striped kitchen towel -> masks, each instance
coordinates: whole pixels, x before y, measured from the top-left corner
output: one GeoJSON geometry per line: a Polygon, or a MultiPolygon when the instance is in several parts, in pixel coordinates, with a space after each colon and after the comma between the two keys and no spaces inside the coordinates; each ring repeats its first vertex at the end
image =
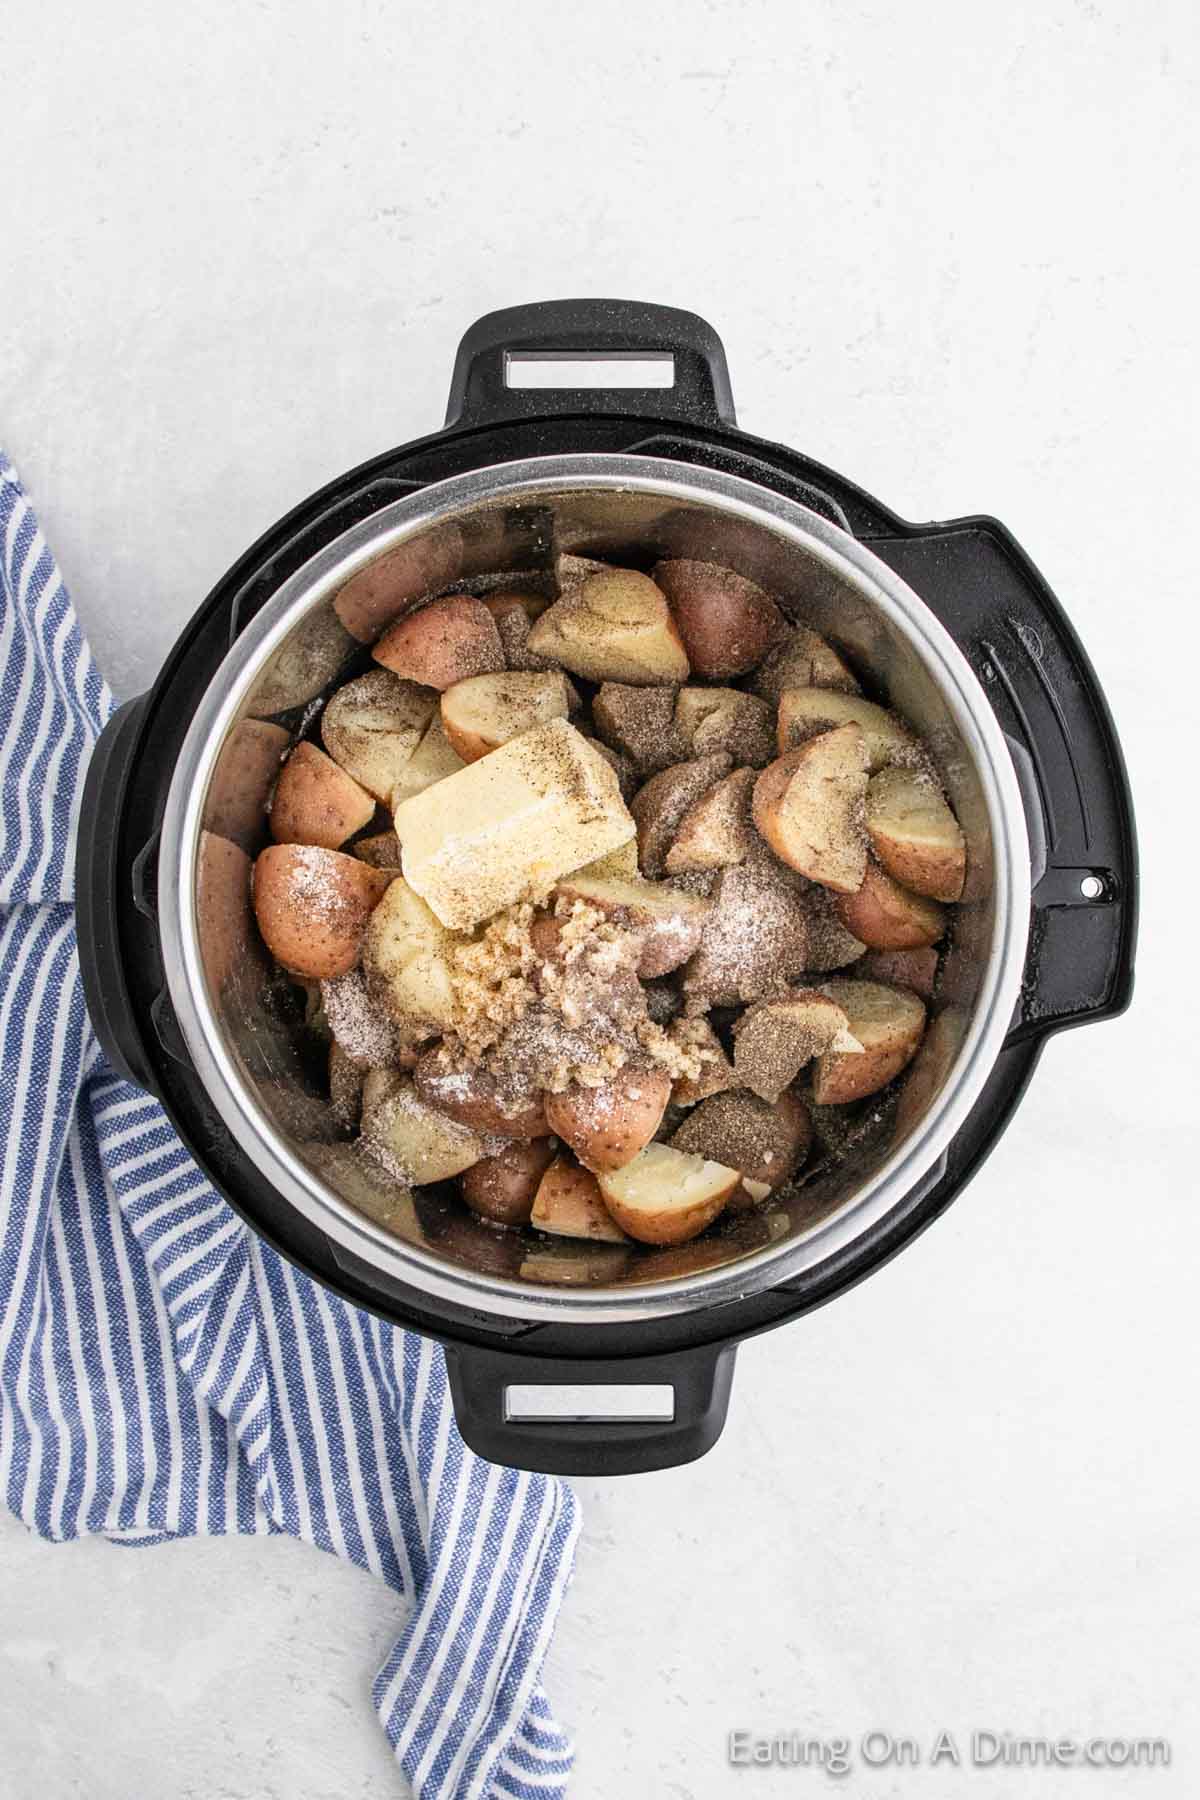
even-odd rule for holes
{"type": "Polygon", "coordinates": [[[93,1532],[133,1545],[200,1533],[291,1533],[374,1572],[397,1592],[403,1629],[374,1686],[374,1702],[404,1774],[422,1800],[481,1795],[550,1797],[564,1793],[572,1753],[538,1682],[572,1560],[578,1523],[572,1494],[554,1479],[492,1467],[465,1448],[454,1423],[441,1351],[324,1291],[254,1237],[197,1170],[155,1101],[111,1072],[92,1032],[81,995],[72,900],[75,821],[87,756],[113,703],[84,642],[67,591],[12,467],[0,455],[0,1497],[34,1531],[58,1542],[93,1532]]]}

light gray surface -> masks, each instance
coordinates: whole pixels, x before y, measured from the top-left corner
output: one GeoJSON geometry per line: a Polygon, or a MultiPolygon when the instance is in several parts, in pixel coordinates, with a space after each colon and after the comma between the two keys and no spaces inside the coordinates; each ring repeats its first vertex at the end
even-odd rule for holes
{"type": "MultiPolygon", "coordinates": [[[[1197,1254],[1194,981],[1195,510],[1197,13],[1185,0],[1006,7],[667,3],[643,9],[199,4],[167,12],[130,0],[86,10],[54,1],[7,13],[0,305],[0,438],[21,465],[105,667],[122,693],[146,681],[213,578],[282,509],[355,460],[438,424],[458,333],[490,306],[578,292],[634,294],[699,309],[725,336],[742,422],[840,467],[912,518],[988,509],[1011,523],[1075,615],[1120,721],[1140,805],[1145,897],[1138,1007],[1126,1020],[1052,1044],[1012,1132],[947,1218],[887,1270],[832,1308],[743,1350],[725,1440],[695,1469],[582,1489],[585,1541],[547,1676],[556,1705],[579,1732],[578,1800],[834,1790],[865,1800],[1197,1793],[1194,1287],[1197,1254]],[[723,1733],[736,1727],[899,1732],[1166,1733],[1176,1756],[1165,1774],[984,1771],[772,1776],[727,1769],[723,1733]]],[[[281,1540],[123,1551],[94,1543],[51,1550],[0,1524],[0,1795],[5,1800],[310,1800],[401,1791],[368,1705],[369,1676],[397,1624],[394,1601],[359,1574],[281,1540]]]]}

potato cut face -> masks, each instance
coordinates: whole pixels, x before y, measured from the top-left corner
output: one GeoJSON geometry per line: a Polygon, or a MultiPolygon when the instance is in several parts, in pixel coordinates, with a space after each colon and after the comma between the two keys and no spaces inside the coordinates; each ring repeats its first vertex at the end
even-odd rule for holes
{"type": "Polygon", "coordinates": [[[876,857],[888,873],[911,891],[944,902],[954,902],[962,896],[966,867],[965,839],[954,814],[930,776],[922,772],[888,767],[872,778],[866,795],[866,823],[876,857]]]}
{"type": "Polygon", "coordinates": [[[752,806],[755,825],[778,857],[807,878],[839,892],[852,893],[861,885],[867,863],[867,840],[861,814],[867,783],[867,754],[862,731],[853,722],[815,737],[781,757],[757,778],[752,806]]]}
{"type": "Polygon", "coordinates": [[[412,755],[400,768],[387,801],[393,810],[404,800],[424,791],[446,777],[464,768],[466,764],[446,738],[439,709],[434,712],[425,731],[412,755]]]}
{"type": "Polygon", "coordinates": [[[649,1143],[637,1158],[618,1170],[600,1175],[600,1189],[607,1207],[625,1231],[639,1241],[652,1244],[674,1244],[688,1241],[715,1220],[742,1179],[739,1171],[674,1148],[661,1142],[649,1143]]]}
{"type": "Polygon", "coordinates": [[[813,990],[805,990],[780,1000],[762,1002],[747,1010],[735,1027],[734,1068],[742,1084],[766,1101],[774,1103],[806,1065],[829,1049],[861,1054],[861,1046],[850,1031],[847,1015],[831,998],[813,990]]]}
{"type": "Polygon", "coordinates": [[[586,679],[644,686],[684,682],[689,672],[688,660],[665,597],[649,577],[630,570],[610,569],[588,575],[574,586],[534,623],[527,642],[531,652],[586,679]]]}
{"type": "Polygon", "coordinates": [[[526,732],[396,808],[393,821],[401,844],[404,875],[445,926],[466,930],[518,900],[539,896],[558,878],[630,840],[636,825],[622,801],[616,776],[602,756],[566,720],[556,719],[526,732]]]}
{"type": "Polygon", "coordinates": [[[400,1023],[437,1029],[450,1028],[455,1016],[454,987],[447,953],[458,938],[442,924],[427,904],[402,876],[394,879],[372,915],[363,949],[364,966],[371,991],[400,1023]]]}
{"type": "Polygon", "coordinates": [[[570,708],[570,690],[561,671],[533,672],[519,671],[479,675],[459,682],[443,693],[440,710],[443,732],[450,745],[464,761],[474,761],[535,726],[554,718],[567,718],[570,708]]]}
{"type": "Polygon", "coordinates": [[[362,1123],[363,1135],[399,1179],[417,1185],[442,1181],[462,1172],[481,1159],[485,1147],[471,1130],[424,1104],[418,1096],[409,1077],[376,1071],[364,1085],[362,1123]]]}
{"type": "Polygon", "coordinates": [[[923,758],[919,742],[896,715],[860,696],[821,688],[787,688],[780,696],[778,711],[778,748],[783,753],[814,735],[850,723],[857,724],[862,731],[867,749],[869,769],[872,774],[888,764],[923,758]]]}
{"type": "Polygon", "coordinates": [[[774,647],[754,675],[751,684],[756,693],[776,706],[785,689],[810,687],[837,690],[850,694],[858,694],[859,686],[851,670],[831,644],[812,629],[802,624],[794,624],[790,629],[788,636],[774,647]]]}
{"type": "Polygon", "coordinates": [[[552,1236],[624,1244],[630,1240],[605,1206],[596,1176],[566,1157],[558,1157],[542,1177],[533,1203],[530,1224],[552,1236]]]}
{"type": "Polygon", "coordinates": [[[759,697],[737,689],[718,687],[685,687],[678,693],[674,714],[675,735],[687,746],[683,754],[695,756],[726,750],[738,766],[763,767],[775,755],[775,724],[772,708],[759,697]]]}
{"type": "Polygon", "coordinates": [[[730,772],[731,760],[727,752],[717,752],[669,768],[652,777],[633,798],[630,809],[637,826],[639,863],[646,876],[657,877],[663,873],[667,854],[687,810],[718,781],[730,772]]]}
{"type": "Polygon", "coordinates": [[[743,862],[753,853],[757,842],[750,809],[756,776],[753,768],[739,768],[719,781],[690,806],[681,819],[664,860],[664,870],[668,875],[726,867],[743,862]]]}
{"type": "Polygon", "coordinates": [[[325,750],[348,774],[380,802],[387,803],[403,769],[420,742],[434,714],[438,697],[436,693],[380,668],[346,684],[330,697],[322,716],[321,731],[325,750]]]}

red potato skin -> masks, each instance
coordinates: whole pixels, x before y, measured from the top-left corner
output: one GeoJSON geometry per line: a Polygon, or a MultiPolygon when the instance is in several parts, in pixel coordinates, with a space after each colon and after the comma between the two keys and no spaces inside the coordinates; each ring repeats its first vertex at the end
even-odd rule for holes
{"type": "Polygon", "coordinates": [[[210,831],[201,834],[197,871],[197,911],[207,976],[218,993],[245,962],[246,948],[255,946],[249,920],[252,875],[251,859],[240,846],[210,831]]]}
{"type": "Polygon", "coordinates": [[[502,672],[505,666],[502,644],[492,615],[480,599],[466,595],[450,595],[431,602],[394,623],[373,646],[373,659],[402,677],[443,692],[457,682],[477,674],[502,672]]]}
{"type": "Polygon", "coordinates": [[[891,951],[873,950],[861,957],[848,973],[879,983],[908,989],[927,1001],[932,998],[939,962],[938,951],[930,945],[911,949],[891,951]]]}
{"type": "Polygon", "coordinates": [[[801,759],[801,748],[787,751],[768,765],[756,778],[752,796],[752,815],[754,824],[759,833],[782,861],[788,861],[782,850],[783,839],[778,829],[778,820],[783,800],[801,759]]]}
{"type": "Polygon", "coordinates": [[[728,569],[696,561],[677,560],[658,563],[652,577],[668,599],[693,673],[709,679],[734,677],[746,673],[761,661],[784,625],[782,616],[774,602],[754,583],[728,569]]]}
{"type": "Polygon", "coordinates": [[[415,540],[407,540],[355,573],[338,592],[333,609],[346,630],[361,643],[370,644],[395,618],[427,594],[434,593],[454,580],[462,564],[462,533],[457,525],[447,523],[415,540]]]}
{"type": "Polygon", "coordinates": [[[936,902],[903,889],[876,863],[869,861],[862,886],[854,894],[837,894],[834,904],[837,916],[844,927],[872,950],[901,951],[929,947],[941,940],[946,930],[946,914],[936,902]]]}
{"type": "Polygon", "coordinates": [[[421,1057],[414,1070],[414,1083],[419,1097],[429,1106],[477,1132],[520,1140],[545,1138],[552,1129],[547,1120],[543,1094],[531,1091],[525,1105],[509,1113],[500,1106],[493,1078],[478,1068],[465,1077],[445,1071],[435,1050],[421,1057]]]}
{"type": "Polygon", "coordinates": [[[277,843],[312,844],[334,850],[370,822],[376,810],[374,798],[321,749],[306,741],[297,744],[279,774],[271,804],[270,821],[271,834],[277,843]]]}
{"type": "Polygon", "coordinates": [[[393,878],[391,872],[378,870],[352,856],[312,846],[273,845],[261,852],[254,865],[253,904],[260,932],[270,952],[288,971],[309,979],[325,979],[346,973],[356,965],[371,913],[393,878]],[[319,898],[313,895],[317,883],[327,884],[319,898]]]}
{"type": "Polygon", "coordinates": [[[516,1228],[528,1223],[539,1184],[557,1152],[554,1138],[542,1138],[533,1141],[513,1144],[496,1156],[482,1159],[460,1176],[460,1188],[465,1205],[477,1216],[497,1225],[516,1228]]]}
{"type": "Polygon", "coordinates": [[[697,1237],[713,1223],[728,1206],[732,1196],[739,1190],[740,1184],[737,1172],[731,1169],[728,1180],[719,1191],[706,1200],[679,1211],[654,1217],[624,1205],[619,1198],[601,1188],[604,1204],[618,1225],[637,1242],[656,1247],[672,1247],[684,1244],[697,1237]]]}
{"type": "Polygon", "coordinates": [[[505,591],[483,597],[483,604],[497,622],[515,612],[521,612],[532,622],[546,610],[550,603],[547,598],[522,591],[505,591]]]}
{"type": "Polygon", "coordinates": [[[603,1086],[594,1088],[574,1087],[561,1094],[545,1095],[547,1125],[571,1148],[581,1164],[596,1175],[622,1169],[649,1143],[658,1127],[670,1097],[671,1081],[665,1070],[624,1070],[603,1086]]]}
{"type": "Polygon", "coordinates": [[[841,1053],[828,1053],[818,1060],[813,1080],[812,1093],[816,1105],[839,1105],[866,1098],[887,1086],[911,1061],[920,1045],[924,1024],[910,1039],[887,1050],[873,1048],[857,1056],[841,1053]]]}
{"type": "Polygon", "coordinates": [[[262,845],[264,837],[263,798],[271,789],[291,744],[290,734],[278,726],[259,719],[245,718],[233,727],[217,761],[204,807],[204,830],[230,840],[252,856],[262,845]]]}

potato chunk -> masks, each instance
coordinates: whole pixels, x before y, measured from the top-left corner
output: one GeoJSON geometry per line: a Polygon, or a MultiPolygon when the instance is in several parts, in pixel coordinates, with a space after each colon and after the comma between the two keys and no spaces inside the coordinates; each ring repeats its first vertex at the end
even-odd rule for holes
{"type": "Polygon", "coordinates": [[[583,901],[618,924],[642,933],[642,948],[637,967],[638,976],[650,980],[668,974],[688,960],[699,946],[704,920],[711,904],[706,898],[681,892],[671,887],[635,878],[597,877],[585,871],[562,878],[555,890],[564,897],[583,901]]]}
{"type": "Polygon", "coordinates": [[[831,1048],[819,1058],[813,1081],[813,1100],[818,1105],[842,1104],[874,1094],[894,1079],[915,1055],[925,1033],[926,1007],[914,993],[867,981],[836,979],[823,984],[823,990],[846,1015],[850,1032],[862,1048],[850,1054],[831,1048]]]}
{"type": "Polygon", "coordinates": [[[783,1092],[775,1103],[768,1103],[742,1087],[707,1098],[681,1124],[670,1140],[674,1147],[737,1168],[743,1178],[744,1194],[734,1195],[734,1207],[759,1201],[791,1179],[807,1157],[812,1141],[812,1121],[807,1107],[794,1094],[783,1092]]]}
{"type": "Polygon", "coordinates": [[[679,691],[675,705],[673,723],[675,737],[686,746],[676,760],[726,750],[738,766],[764,767],[775,755],[775,721],[771,708],[759,697],[734,688],[686,686],[679,691]]]}
{"type": "Polygon", "coordinates": [[[400,619],[383,634],[372,650],[375,660],[401,677],[441,691],[468,677],[504,669],[504,654],[495,621],[482,601],[464,593],[438,598],[400,619]]]}
{"type": "Polygon", "coordinates": [[[862,823],[862,806],[867,784],[867,755],[863,735],[856,723],[850,723],[812,739],[777,759],[758,777],[753,794],[753,816],[756,827],[778,857],[807,878],[840,892],[853,893],[861,884],[867,861],[866,835],[862,823]]]}
{"type": "Polygon", "coordinates": [[[279,774],[271,804],[270,825],[273,838],[279,843],[312,844],[335,850],[372,820],[375,810],[375,799],[329,756],[306,740],[296,744],[279,774]]]}
{"type": "Polygon", "coordinates": [[[664,868],[667,875],[726,867],[743,862],[755,851],[757,844],[751,813],[752,796],[756,778],[754,768],[739,768],[720,780],[690,806],[681,819],[664,861],[664,868]]]}
{"type": "Polygon", "coordinates": [[[881,950],[908,950],[936,944],[946,934],[946,914],[936,902],[905,889],[873,861],[868,861],[862,882],[855,892],[839,894],[835,901],[836,910],[844,927],[870,948],[881,950]]]}
{"type": "Polygon", "coordinates": [[[425,901],[403,877],[396,877],[373,914],[363,949],[364,967],[371,993],[381,1001],[397,1021],[415,1031],[424,1026],[429,1032],[449,1028],[455,1017],[455,996],[447,954],[457,936],[442,925],[425,901]]]}
{"type": "Polygon", "coordinates": [[[567,718],[570,708],[570,689],[565,676],[558,670],[541,673],[523,672],[490,673],[469,678],[455,684],[442,695],[440,713],[446,739],[464,762],[473,762],[540,723],[555,718],[567,718]]]}
{"type": "Polygon", "coordinates": [[[717,680],[742,675],[759,664],[784,623],[775,602],[756,583],[726,567],[686,558],[658,562],[653,577],[668,598],[692,667],[701,676],[717,680]]]}
{"type": "Polygon", "coordinates": [[[656,1132],[671,1094],[671,1079],[663,1069],[626,1067],[602,1085],[593,1087],[573,1086],[562,1093],[547,1094],[545,1101],[545,1119],[551,1131],[563,1140],[574,1152],[582,1164],[596,1174],[620,1168],[637,1156],[656,1132]]]}
{"type": "Polygon", "coordinates": [[[851,723],[859,725],[866,743],[871,774],[889,764],[900,761],[919,761],[921,757],[920,743],[896,715],[860,696],[815,687],[786,689],[780,696],[778,711],[778,748],[783,753],[815,735],[851,723]]]}
{"type": "Polygon", "coordinates": [[[616,1222],[605,1205],[596,1176],[567,1156],[559,1156],[543,1174],[534,1199],[530,1222],[537,1229],[554,1236],[623,1244],[629,1241],[627,1235],[616,1222]]]}
{"type": "Polygon", "coordinates": [[[377,870],[356,858],[316,845],[271,845],[260,853],[253,871],[253,906],[261,935],[272,954],[287,969],[300,976],[319,980],[343,974],[356,965],[368,921],[392,879],[389,872],[377,870]]]}
{"type": "Polygon", "coordinates": [[[684,815],[693,804],[730,771],[731,759],[726,752],[717,752],[667,769],[650,778],[633,798],[630,809],[637,826],[639,861],[643,873],[652,878],[664,873],[665,860],[684,815]]]}
{"type": "Polygon", "coordinates": [[[774,704],[778,703],[783,692],[791,688],[815,688],[839,690],[849,694],[857,694],[859,690],[856,678],[831,644],[808,626],[795,623],[782,641],[778,641],[754,675],[751,684],[755,693],[774,704]]]}
{"type": "Polygon", "coordinates": [[[472,1167],[484,1155],[481,1140],[466,1127],[428,1106],[419,1098],[410,1077],[386,1071],[373,1071],[367,1078],[363,1091],[362,1134],[401,1179],[415,1186],[445,1180],[472,1167]]]}
{"type": "Polygon", "coordinates": [[[608,1211],[624,1231],[643,1244],[678,1245],[695,1237],[715,1220],[742,1181],[740,1171],[655,1141],[649,1144],[632,1161],[599,1177],[600,1190],[608,1211]]]}
{"type": "Polygon", "coordinates": [[[872,778],[866,795],[866,822],[875,855],[886,871],[909,890],[945,902],[956,902],[962,895],[966,867],[965,840],[956,818],[931,778],[922,772],[888,767],[872,778]]]}
{"type": "Polygon", "coordinates": [[[742,1084],[763,1099],[773,1104],[808,1063],[829,1048],[850,1054],[861,1052],[861,1047],[849,1032],[847,1016],[831,998],[810,988],[749,1007],[735,1025],[734,1068],[742,1084]]]}
{"type": "Polygon", "coordinates": [[[437,693],[404,680],[381,668],[348,683],[330,697],[321,719],[322,740],[327,753],[357,782],[379,801],[387,804],[394,786],[424,735],[437,703],[437,693]]]}
{"type": "Polygon", "coordinates": [[[664,594],[648,576],[630,570],[606,569],[587,576],[550,607],[534,624],[528,638],[529,651],[586,679],[641,685],[671,684],[686,680],[689,670],[687,657],[664,594]]]}

